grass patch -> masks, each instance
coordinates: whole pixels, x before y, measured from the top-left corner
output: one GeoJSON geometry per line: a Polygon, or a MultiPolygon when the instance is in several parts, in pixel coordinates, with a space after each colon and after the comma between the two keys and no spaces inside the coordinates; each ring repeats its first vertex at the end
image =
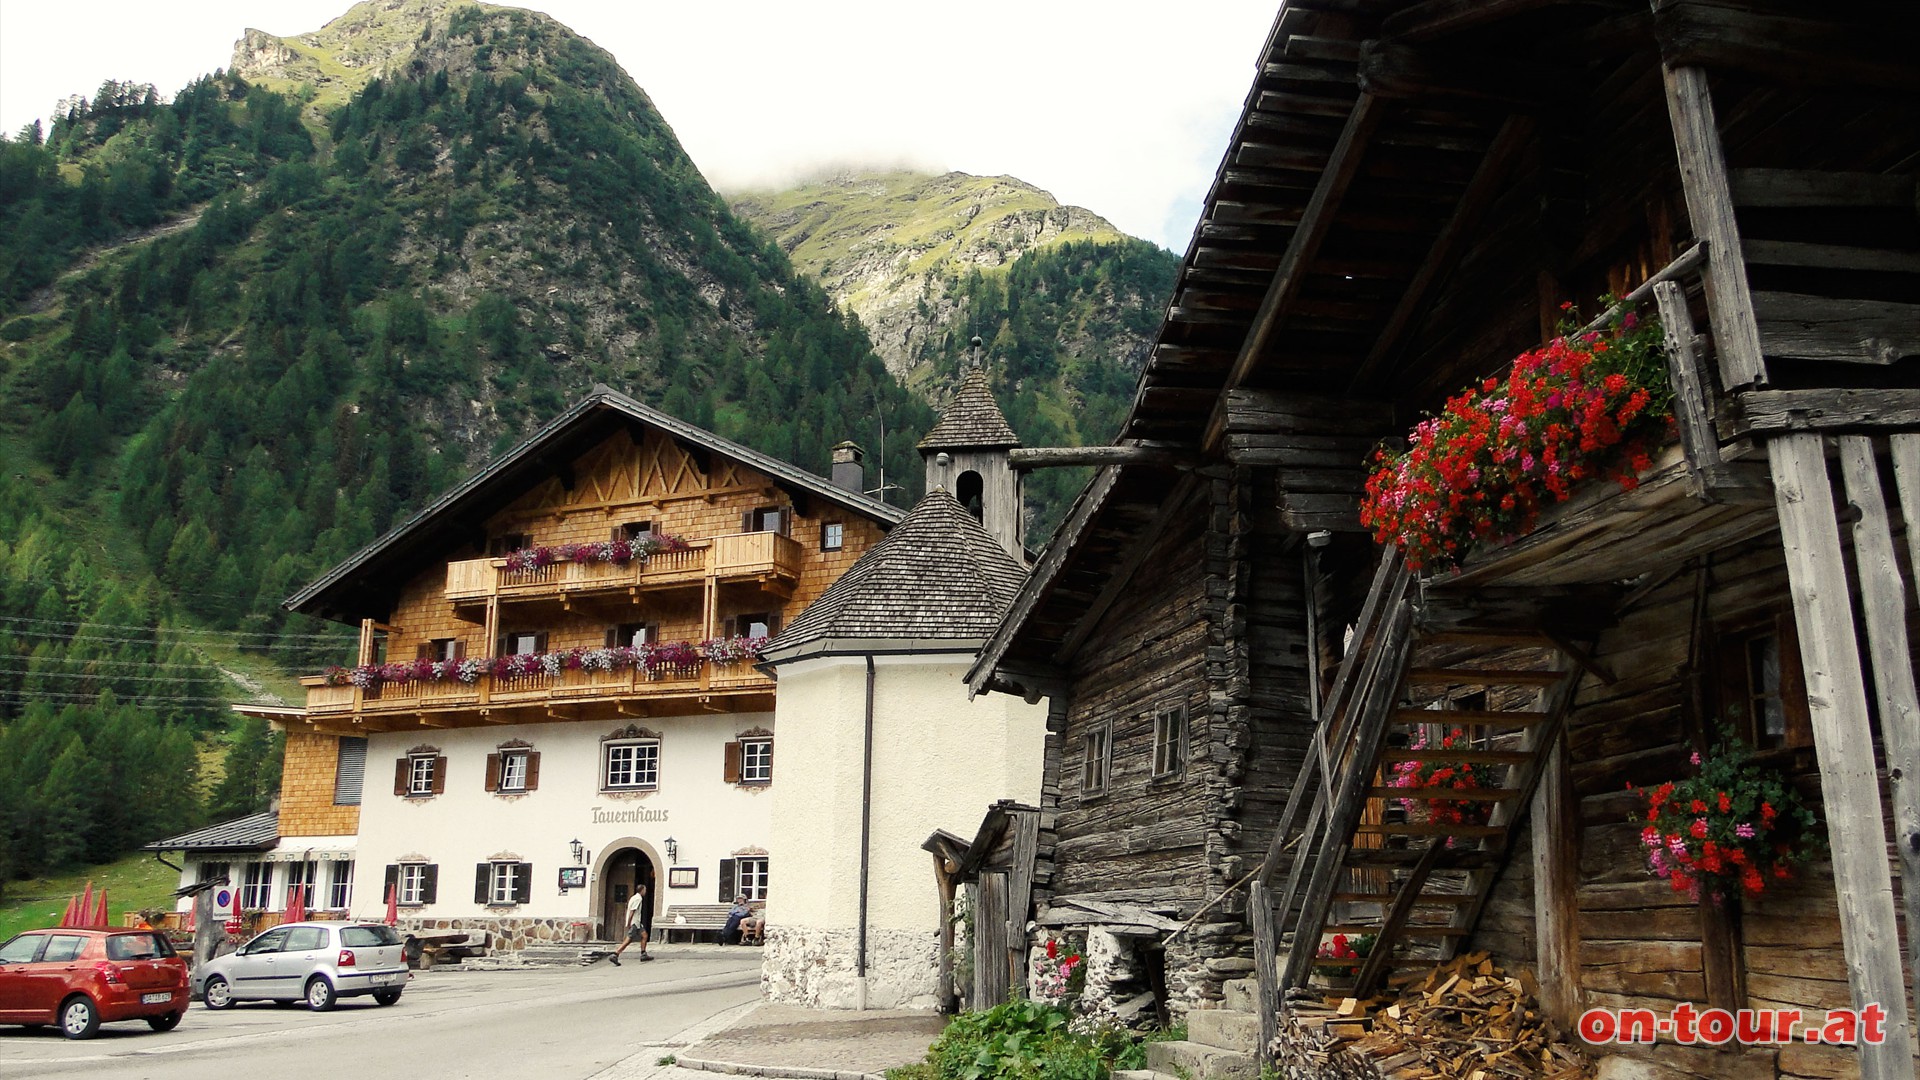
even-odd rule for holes
{"type": "Polygon", "coordinates": [[[174,904],[172,893],[179,884],[179,873],[155,860],[149,852],[137,852],[110,863],[44,877],[7,882],[0,904],[0,941],[11,937],[24,930],[51,927],[57,923],[71,895],[81,892],[90,880],[97,891],[104,887],[108,891],[110,915],[116,926],[126,912],[156,908],[170,910],[174,904]]]}

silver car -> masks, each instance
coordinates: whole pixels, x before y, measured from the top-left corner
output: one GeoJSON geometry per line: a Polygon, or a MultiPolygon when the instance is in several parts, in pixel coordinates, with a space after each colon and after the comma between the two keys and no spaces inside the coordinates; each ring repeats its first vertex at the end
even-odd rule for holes
{"type": "Polygon", "coordinates": [[[201,998],[208,1009],[225,1009],[242,1000],[304,1001],[315,1011],[331,1009],[341,997],[371,995],[381,1006],[397,1002],[410,976],[401,937],[390,927],[376,923],[327,921],[284,924],[268,929],[232,953],[210,960],[196,976],[201,998]]]}

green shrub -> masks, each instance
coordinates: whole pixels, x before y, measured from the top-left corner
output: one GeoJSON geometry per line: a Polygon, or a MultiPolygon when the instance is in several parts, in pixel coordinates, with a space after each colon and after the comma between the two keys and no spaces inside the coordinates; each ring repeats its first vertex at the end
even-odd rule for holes
{"type": "Polygon", "coordinates": [[[926,1072],[900,1070],[889,1075],[897,1080],[1071,1080],[1107,1080],[1114,1068],[1136,1068],[1144,1066],[1144,1050],[1122,1029],[1075,1020],[1067,1009],[1027,1000],[1014,1000],[983,1012],[961,1014],[955,1018],[929,1050],[926,1072]]]}

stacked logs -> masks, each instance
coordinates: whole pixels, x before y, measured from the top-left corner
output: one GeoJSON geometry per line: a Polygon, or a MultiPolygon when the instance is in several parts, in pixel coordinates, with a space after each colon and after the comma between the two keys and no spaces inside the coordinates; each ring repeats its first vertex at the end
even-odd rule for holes
{"type": "Polygon", "coordinates": [[[1595,1075],[1592,1064],[1538,1008],[1536,987],[1529,973],[1509,977],[1482,952],[1461,956],[1405,983],[1398,994],[1369,998],[1309,997],[1291,1002],[1274,1047],[1282,1076],[1374,1080],[1588,1080],[1595,1075]]]}

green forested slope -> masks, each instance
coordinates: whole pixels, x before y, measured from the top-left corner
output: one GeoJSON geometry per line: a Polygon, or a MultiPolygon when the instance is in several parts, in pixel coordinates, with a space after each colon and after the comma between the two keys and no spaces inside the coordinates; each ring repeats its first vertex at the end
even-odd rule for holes
{"type": "Polygon", "coordinates": [[[147,840],[208,813],[244,812],[271,786],[271,748],[258,728],[236,731],[229,778],[208,798],[199,794],[190,735],[225,731],[223,701],[242,692],[221,668],[285,687],[284,674],[343,656],[341,636],[279,610],[280,599],[603,380],[740,441],[819,471],[843,437],[873,445],[884,414],[890,476],[915,482],[913,445],[932,413],[885,371],[860,325],[713,195],[651,104],[607,55],[539,14],[429,2],[416,46],[383,75],[303,106],[304,88],[284,94],[228,73],[201,80],[164,105],[142,88],[116,87],[37,132],[0,144],[0,427],[0,682],[0,760],[31,771],[22,784],[0,774],[0,868],[14,873],[147,840]],[[149,764],[125,769],[129,784],[176,783],[116,793],[98,782],[123,746],[149,764]],[[79,849],[45,850],[46,835],[79,836],[79,849]]]}

